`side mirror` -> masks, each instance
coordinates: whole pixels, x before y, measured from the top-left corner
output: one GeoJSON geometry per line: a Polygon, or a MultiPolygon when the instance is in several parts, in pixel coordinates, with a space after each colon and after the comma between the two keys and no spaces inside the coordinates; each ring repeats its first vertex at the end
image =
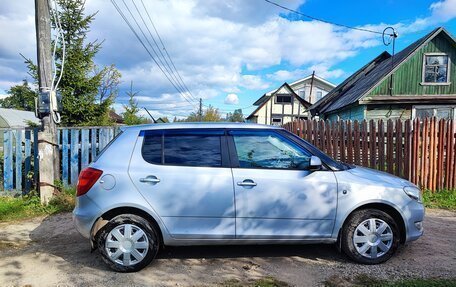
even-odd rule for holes
{"type": "Polygon", "coordinates": [[[309,170],[312,171],[317,171],[321,169],[322,167],[322,163],[320,158],[316,156],[311,156],[310,161],[309,170]]]}

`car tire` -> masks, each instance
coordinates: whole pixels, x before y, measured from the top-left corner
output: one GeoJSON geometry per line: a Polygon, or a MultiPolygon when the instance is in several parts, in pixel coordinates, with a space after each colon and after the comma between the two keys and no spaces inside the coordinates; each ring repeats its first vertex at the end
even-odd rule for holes
{"type": "Polygon", "coordinates": [[[155,257],[159,249],[159,237],[157,231],[151,223],[139,216],[131,214],[123,214],[113,218],[99,231],[97,239],[98,249],[104,262],[112,269],[118,272],[135,272],[141,270],[151,262],[155,257]]]}
{"type": "Polygon", "coordinates": [[[353,260],[359,263],[368,264],[378,264],[386,261],[391,258],[398,248],[400,241],[400,233],[396,222],[391,216],[381,210],[373,209],[365,209],[353,212],[349,217],[343,227],[341,238],[341,247],[345,254],[353,260]]]}

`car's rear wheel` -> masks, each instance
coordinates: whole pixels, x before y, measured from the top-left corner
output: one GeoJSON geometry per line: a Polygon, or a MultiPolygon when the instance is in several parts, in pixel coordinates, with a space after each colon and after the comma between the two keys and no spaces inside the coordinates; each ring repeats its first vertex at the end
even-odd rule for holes
{"type": "Polygon", "coordinates": [[[112,219],[100,230],[98,238],[98,248],[103,260],[112,269],[119,272],[130,272],[139,271],[150,263],[155,257],[159,248],[159,238],[155,229],[148,221],[141,217],[131,214],[118,215],[112,219]]]}
{"type": "Polygon", "coordinates": [[[342,250],[352,259],[357,262],[367,264],[378,264],[386,261],[391,258],[399,246],[400,240],[399,230],[396,223],[392,217],[386,213],[382,211],[374,209],[357,210],[349,217],[344,225],[342,232],[341,241],[342,250]]]}

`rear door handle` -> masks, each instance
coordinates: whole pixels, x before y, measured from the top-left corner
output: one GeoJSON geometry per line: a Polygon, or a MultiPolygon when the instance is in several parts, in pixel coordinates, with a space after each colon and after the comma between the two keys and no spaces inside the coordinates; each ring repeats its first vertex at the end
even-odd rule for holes
{"type": "Polygon", "coordinates": [[[238,186],[251,187],[257,186],[257,183],[252,180],[248,179],[245,180],[241,182],[237,182],[237,184],[238,186]]]}
{"type": "Polygon", "coordinates": [[[148,176],[144,178],[140,178],[139,180],[140,182],[145,183],[156,184],[160,182],[160,178],[159,180],[156,176],[148,176]]]}

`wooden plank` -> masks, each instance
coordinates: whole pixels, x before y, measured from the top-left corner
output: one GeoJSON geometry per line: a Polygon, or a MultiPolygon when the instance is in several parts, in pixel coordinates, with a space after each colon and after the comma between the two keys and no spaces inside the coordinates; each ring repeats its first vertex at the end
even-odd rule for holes
{"type": "Polygon", "coordinates": [[[32,184],[32,178],[29,176],[32,175],[31,170],[31,130],[26,130],[25,133],[25,146],[24,144],[25,152],[24,164],[25,182],[25,186],[24,193],[22,194],[27,194],[30,192],[32,184]]]}
{"type": "Polygon", "coordinates": [[[70,172],[71,184],[74,185],[77,183],[79,171],[79,130],[75,129],[71,130],[71,135],[70,156],[70,172]]]}
{"type": "Polygon", "coordinates": [[[369,167],[375,169],[377,168],[377,143],[376,132],[376,128],[374,120],[370,120],[369,125],[370,126],[369,131],[369,152],[370,160],[369,167]]]}
{"type": "Polygon", "coordinates": [[[379,120],[378,125],[378,164],[377,162],[378,167],[375,167],[378,169],[384,171],[385,169],[385,140],[384,125],[383,120],[379,120]]]}
{"type": "Polygon", "coordinates": [[[91,137],[90,142],[91,140],[91,157],[90,161],[92,162],[96,159],[97,153],[97,130],[96,128],[92,128],[91,130],[90,128],[91,133],[91,137]]]}
{"type": "Polygon", "coordinates": [[[22,192],[22,160],[23,156],[22,155],[22,130],[16,130],[15,133],[15,178],[16,180],[15,189],[22,192]]]}
{"type": "Polygon", "coordinates": [[[4,177],[3,182],[4,180],[4,189],[5,191],[9,191],[13,189],[13,143],[12,141],[13,135],[11,130],[8,130],[4,131],[4,140],[3,144],[4,150],[4,177]]]}
{"type": "Polygon", "coordinates": [[[321,148],[318,143],[318,122],[315,120],[313,120],[312,123],[312,144],[318,147],[319,148],[321,148]]]}
{"type": "Polygon", "coordinates": [[[438,147],[437,164],[436,185],[436,189],[439,190],[443,189],[444,183],[443,184],[444,176],[444,147],[446,139],[445,128],[445,121],[444,119],[440,119],[438,123],[438,147]]]}
{"type": "Polygon", "coordinates": [[[369,166],[369,150],[368,143],[369,145],[368,130],[368,122],[364,119],[362,122],[361,128],[362,130],[362,166],[367,167],[369,166]]]}
{"type": "Polygon", "coordinates": [[[69,171],[69,155],[68,134],[68,130],[66,129],[61,131],[62,135],[62,157],[61,155],[62,161],[62,181],[65,186],[67,186],[69,182],[69,177],[68,179],[69,171]]]}
{"type": "Polygon", "coordinates": [[[434,181],[435,177],[434,177],[436,165],[435,156],[436,152],[436,139],[435,135],[436,129],[436,121],[434,116],[431,120],[430,133],[430,140],[429,161],[429,175],[430,173],[429,179],[429,183],[428,187],[431,191],[435,191],[435,183],[434,181]]]}
{"type": "Polygon", "coordinates": [[[412,137],[412,146],[410,151],[411,163],[410,171],[411,177],[411,182],[417,185],[418,183],[418,179],[419,167],[418,163],[419,147],[418,142],[419,144],[419,123],[418,119],[416,119],[412,121],[412,125],[413,125],[411,137],[412,137]]]}
{"type": "Polygon", "coordinates": [[[333,150],[332,143],[331,128],[329,120],[324,122],[325,126],[325,138],[327,142],[326,149],[326,153],[331,156],[333,150]]]}
{"type": "Polygon", "coordinates": [[[326,153],[326,145],[325,128],[324,121],[322,120],[321,119],[318,123],[319,127],[318,132],[319,136],[319,140],[320,146],[322,151],[326,153]]]}
{"type": "Polygon", "coordinates": [[[351,164],[353,164],[354,163],[353,158],[353,129],[352,131],[353,125],[352,127],[353,123],[351,120],[348,120],[347,123],[347,145],[347,161],[351,164]]]}
{"type": "Polygon", "coordinates": [[[447,167],[446,174],[446,189],[454,189],[455,187],[454,182],[453,169],[455,164],[456,164],[453,160],[454,144],[454,127],[453,120],[448,120],[447,125],[447,129],[448,133],[447,136],[446,159],[447,159],[446,163],[447,167]]]}
{"type": "Polygon", "coordinates": [[[422,172],[421,179],[421,185],[424,189],[428,188],[428,153],[428,138],[429,122],[428,118],[425,118],[423,123],[422,136],[421,157],[421,174],[422,172]]]}
{"type": "Polygon", "coordinates": [[[361,165],[360,156],[361,151],[360,144],[360,136],[359,123],[356,119],[354,122],[354,131],[353,129],[354,135],[353,137],[354,141],[354,163],[357,165],[361,165]]]}
{"type": "Polygon", "coordinates": [[[81,132],[81,170],[88,166],[89,162],[89,130],[87,129],[82,129],[81,132]]]}
{"type": "Polygon", "coordinates": [[[38,143],[38,136],[39,128],[34,128],[33,131],[33,161],[34,173],[33,171],[34,181],[35,185],[38,186],[39,170],[39,162],[38,143]]]}
{"type": "Polygon", "coordinates": [[[345,129],[345,125],[346,121],[340,121],[340,127],[339,125],[340,130],[339,131],[340,149],[340,161],[345,162],[346,162],[346,152],[345,145],[346,147],[345,140],[346,142],[345,129]]]}
{"type": "Polygon", "coordinates": [[[411,176],[410,172],[411,168],[411,150],[412,146],[411,129],[411,121],[412,120],[408,119],[404,122],[404,159],[403,163],[404,171],[404,178],[410,181],[411,180],[411,176]]]}
{"type": "Polygon", "coordinates": [[[456,138],[455,140],[456,132],[456,121],[454,118],[452,121],[451,119],[452,132],[453,148],[451,149],[452,151],[452,159],[453,157],[452,163],[453,161],[452,168],[452,177],[453,179],[451,189],[456,189],[456,138]]]}
{"type": "Polygon", "coordinates": [[[402,123],[401,119],[397,119],[396,121],[395,128],[395,136],[394,134],[395,142],[395,150],[394,154],[395,158],[395,175],[401,177],[403,177],[403,142],[402,127],[402,123]]]}
{"type": "Polygon", "coordinates": [[[337,135],[339,134],[339,126],[338,128],[339,123],[333,122],[331,122],[331,140],[333,148],[332,155],[333,159],[337,160],[341,160],[339,158],[339,139],[337,135]]]}

